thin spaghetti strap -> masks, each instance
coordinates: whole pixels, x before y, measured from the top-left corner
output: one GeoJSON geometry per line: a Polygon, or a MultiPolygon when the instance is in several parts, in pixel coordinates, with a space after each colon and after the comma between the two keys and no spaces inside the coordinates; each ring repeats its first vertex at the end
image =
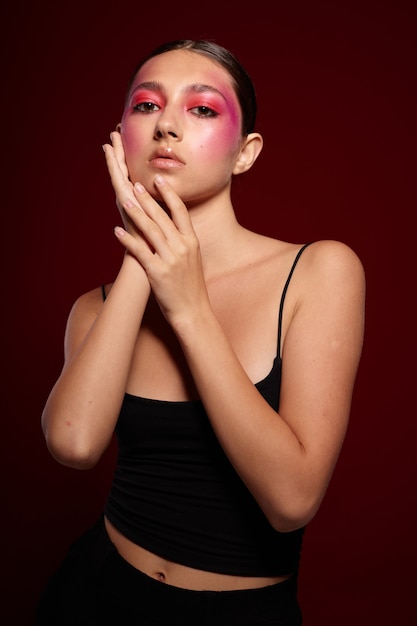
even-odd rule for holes
{"type": "Polygon", "coordinates": [[[281,356],[281,345],[282,319],[284,302],[286,294],[292,275],[300,257],[303,251],[313,242],[310,242],[303,245],[298,252],[293,263],[283,290],[280,304],[279,313],[277,352],[278,356],[281,356]]]}
{"type": "Polygon", "coordinates": [[[101,286],[102,295],[103,303],[106,299],[106,295],[105,286],[103,283],[101,286]]]}

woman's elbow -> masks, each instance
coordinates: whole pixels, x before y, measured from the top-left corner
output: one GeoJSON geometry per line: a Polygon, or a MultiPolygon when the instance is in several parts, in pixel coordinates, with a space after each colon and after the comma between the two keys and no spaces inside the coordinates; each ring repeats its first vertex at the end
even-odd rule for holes
{"type": "Polygon", "coordinates": [[[76,437],[74,433],[68,432],[63,433],[61,429],[54,428],[48,425],[44,415],[42,417],[42,427],[47,448],[53,458],[62,465],[75,469],[85,470],[93,468],[97,463],[101,456],[101,452],[94,446],[88,445],[86,441],[76,437]]]}
{"type": "Polygon", "coordinates": [[[52,457],[58,462],[63,465],[74,469],[85,470],[93,468],[99,460],[101,455],[99,455],[90,450],[72,445],[63,444],[62,442],[58,443],[53,440],[54,439],[46,436],[46,446],[52,457]]]}
{"type": "Polygon", "coordinates": [[[282,501],[273,505],[266,514],[268,521],[276,531],[285,533],[297,530],[307,525],[314,517],[320,505],[321,499],[302,497],[293,497],[288,502],[282,503],[282,501]]]}

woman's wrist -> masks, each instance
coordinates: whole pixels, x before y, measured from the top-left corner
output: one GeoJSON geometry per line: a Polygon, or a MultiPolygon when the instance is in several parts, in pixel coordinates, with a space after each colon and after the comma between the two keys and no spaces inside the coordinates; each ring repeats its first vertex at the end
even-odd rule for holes
{"type": "Polygon", "coordinates": [[[128,293],[129,302],[133,302],[136,294],[142,299],[144,298],[148,299],[151,290],[148,278],[145,271],[138,261],[133,256],[128,253],[125,253],[117,276],[115,280],[111,292],[116,291],[120,293],[124,292],[128,293]]]}

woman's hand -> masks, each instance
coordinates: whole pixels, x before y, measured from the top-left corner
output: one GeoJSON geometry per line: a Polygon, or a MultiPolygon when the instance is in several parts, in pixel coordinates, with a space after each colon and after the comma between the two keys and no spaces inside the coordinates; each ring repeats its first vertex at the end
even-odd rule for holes
{"type": "Polygon", "coordinates": [[[121,136],[119,132],[115,131],[110,134],[112,145],[104,143],[103,148],[107,166],[115,193],[116,199],[116,204],[123,220],[124,225],[128,232],[133,232],[134,228],[123,208],[124,203],[129,202],[137,204],[133,186],[129,178],[121,136]]]}
{"type": "Polygon", "coordinates": [[[197,306],[201,311],[209,302],[202,267],[199,242],[192,225],[187,208],[171,186],[162,176],[155,176],[155,184],[166,210],[150,195],[140,183],[136,183],[133,189],[135,197],[133,202],[129,197],[123,204],[123,208],[135,231],[141,233],[140,237],[119,227],[114,230],[118,239],[130,254],[135,257],[145,270],[153,292],[165,317],[175,330],[176,325],[187,320],[190,315],[195,315],[197,306]]]}

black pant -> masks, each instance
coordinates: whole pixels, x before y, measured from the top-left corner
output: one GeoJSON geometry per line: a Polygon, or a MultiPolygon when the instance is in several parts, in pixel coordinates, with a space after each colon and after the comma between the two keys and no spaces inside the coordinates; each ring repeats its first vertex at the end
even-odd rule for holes
{"type": "Polygon", "coordinates": [[[231,591],[193,591],[172,586],[149,577],[132,566],[121,557],[108,537],[102,520],[72,546],[62,565],[50,581],[41,598],[37,613],[36,626],[212,626],[300,626],[302,622],[300,609],[297,600],[297,581],[295,577],[278,584],[258,589],[231,591]]]}

